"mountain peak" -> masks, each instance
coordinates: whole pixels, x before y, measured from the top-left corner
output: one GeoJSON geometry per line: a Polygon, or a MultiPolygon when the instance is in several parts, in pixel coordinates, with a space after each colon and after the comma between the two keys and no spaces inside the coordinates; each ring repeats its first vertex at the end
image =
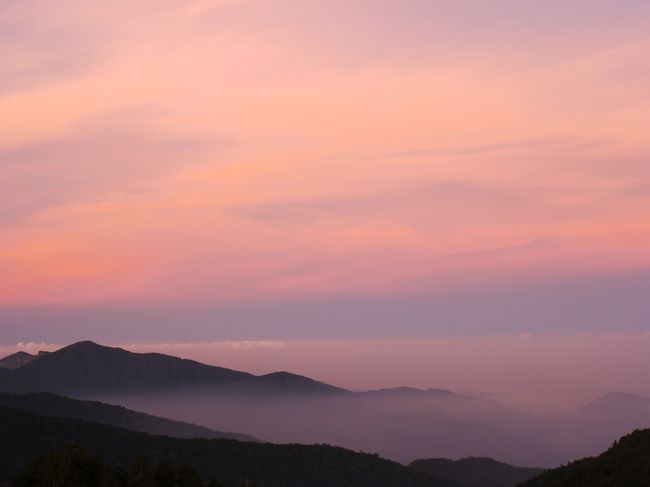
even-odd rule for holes
{"type": "Polygon", "coordinates": [[[646,397],[632,393],[620,391],[612,391],[601,396],[597,398],[589,404],[597,404],[617,402],[632,403],[647,403],[650,399],[646,397]]]}
{"type": "Polygon", "coordinates": [[[633,411],[646,410],[650,405],[650,398],[627,392],[615,391],[603,395],[586,404],[581,408],[583,411],[602,414],[603,413],[619,415],[624,411],[628,414],[633,411]]]}
{"type": "Polygon", "coordinates": [[[82,341],[76,342],[65,347],[61,350],[67,349],[67,350],[90,349],[108,349],[113,347],[108,347],[89,340],[82,341]]]}
{"type": "Polygon", "coordinates": [[[39,356],[30,354],[23,351],[19,351],[15,353],[0,359],[0,368],[11,369],[17,369],[39,357],[39,356]]]}
{"type": "Polygon", "coordinates": [[[18,376],[33,385],[34,390],[76,395],[154,393],[192,390],[206,392],[227,389],[234,392],[246,394],[251,393],[331,393],[348,391],[287,372],[281,372],[260,376],[157,353],[135,353],[121,348],[104,346],[91,341],[80,341],[48,354],[20,368],[18,376]]]}
{"type": "Polygon", "coordinates": [[[613,391],[601,396],[601,399],[616,399],[623,400],[644,401],[649,398],[640,395],[628,392],[620,391],[613,391]]]}

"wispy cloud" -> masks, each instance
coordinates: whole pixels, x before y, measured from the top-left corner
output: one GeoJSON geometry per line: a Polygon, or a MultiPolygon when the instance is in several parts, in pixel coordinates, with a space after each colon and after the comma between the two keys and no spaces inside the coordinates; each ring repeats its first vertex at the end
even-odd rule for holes
{"type": "Polygon", "coordinates": [[[516,150],[536,148],[560,148],[585,143],[585,141],[576,140],[569,137],[547,137],[549,138],[512,141],[480,146],[466,146],[454,148],[429,148],[405,150],[391,153],[384,154],[383,157],[396,158],[410,157],[431,156],[446,156],[476,154],[483,154],[502,151],[516,150]]]}
{"type": "Polygon", "coordinates": [[[135,302],[256,302],[464,292],[481,285],[487,288],[509,280],[534,284],[550,279],[621,273],[650,266],[644,186],[648,148],[648,2],[577,1],[569,13],[564,3],[553,0],[541,6],[510,0],[495,3],[410,0],[406,2],[278,1],[116,1],[102,7],[78,0],[66,0],[54,11],[41,0],[8,0],[1,15],[0,164],[0,301],[6,305],[135,302]]]}
{"type": "Polygon", "coordinates": [[[124,116],[131,119],[116,120],[113,114],[105,120],[86,121],[83,128],[77,128],[57,138],[10,146],[0,147],[0,188],[3,203],[0,212],[0,222],[6,226],[18,220],[53,207],[74,203],[124,197],[136,194],[141,197],[149,191],[158,191],[154,184],[172,173],[202,163],[201,154],[220,145],[221,141],[159,134],[133,124],[133,113],[123,112],[124,116]]]}

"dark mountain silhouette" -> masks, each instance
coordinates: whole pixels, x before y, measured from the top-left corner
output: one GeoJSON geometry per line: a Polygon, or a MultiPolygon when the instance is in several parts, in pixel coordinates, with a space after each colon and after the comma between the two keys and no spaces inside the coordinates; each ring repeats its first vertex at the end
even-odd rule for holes
{"type": "Polygon", "coordinates": [[[326,442],[355,450],[373,451],[393,460],[407,463],[419,458],[489,457],[512,464],[552,467],[576,458],[597,454],[626,432],[650,425],[650,400],[621,392],[609,394],[579,409],[540,414],[516,410],[490,399],[474,397],[445,390],[402,387],[362,392],[352,392],[287,372],[278,372],[259,376],[156,353],[140,354],[87,342],[80,342],[39,357],[14,370],[0,368],[0,392],[49,392],[80,398],[90,398],[177,420],[204,425],[217,431],[236,431],[277,443],[303,443],[326,442]]]}
{"type": "Polygon", "coordinates": [[[43,391],[78,396],[136,394],[185,390],[204,391],[226,390],[231,393],[300,394],[311,394],[346,393],[345,390],[293,374],[279,373],[258,376],[225,368],[206,365],[198,362],[156,353],[133,353],[120,348],[102,346],[88,341],[73,344],[29,362],[16,370],[16,374],[35,391],[43,391]]]}
{"type": "MultiPolygon", "coordinates": [[[[74,446],[70,446],[59,452],[52,453],[39,457],[33,461],[12,480],[11,487],[86,487],[131,487],[135,486],[158,487],[202,487],[206,486],[197,472],[186,464],[175,465],[171,462],[162,462],[156,466],[151,464],[145,457],[138,458],[129,468],[123,468],[107,465],[101,458],[89,454],[82,449],[74,446]]],[[[206,487],[223,487],[222,483],[215,479],[211,479],[206,487]]]]}
{"type": "Polygon", "coordinates": [[[493,402],[438,389],[421,390],[407,387],[355,393],[288,372],[280,372],[259,376],[155,353],[139,354],[90,342],[79,342],[39,358],[13,371],[11,392],[43,391],[80,398],[91,398],[160,416],[205,425],[215,430],[236,431],[277,443],[303,443],[326,442],[357,450],[374,451],[397,461],[409,462],[416,458],[441,457],[490,456],[516,464],[527,463],[533,458],[541,465],[558,465],[560,460],[552,449],[518,433],[504,430],[502,426],[515,416],[512,411],[493,402]]]}
{"type": "Polygon", "coordinates": [[[227,487],[232,487],[246,482],[265,487],[453,487],[445,483],[378,456],[325,445],[279,445],[219,439],[180,439],[146,434],[112,426],[64,418],[45,417],[0,406],[0,483],[10,480],[33,459],[52,452],[61,451],[67,446],[73,444],[115,466],[130,466],[139,456],[145,456],[154,464],[164,461],[180,464],[187,463],[206,480],[212,478],[219,479],[227,487]]]}
{"type": "Polygon", "coordinates": [[[549,470],[538,476],[521,484],[522,487],[638,487],[650,485],[650,429],[636,431],[623,437],[605,452],[598,456],[586,458],[572,462],[559,468],[549,470]]]}
{"type": "Polygon", "coordinates": [[[342,393],[346,394],[350,391],[317,381],[310,378],[284,371],[280,371],[259,376],[256,376],[256,387],[259,391],[278,394],[285,394],[289,395],[297,393],[323,393],[327,394],[334,393],[342,393]]]}
{"type": "Polygon", "coordinates": [[[27,381],[16,374],[16,371],[10,369],[0,368],[0,392],[24,392],[32,390],[31,384],[27,381]]]}
{"type": "Polygon", "coordinates": [[[515,463],[534,457],[555,465],[553,454],[542,446],[525,438],[448,414],[466,410],[474,413],[484,406],[484,401],[436,389],[395,388],[365,393],[354,393],[288,372],[280,372],[259,376],[160,354],[138,354],[89,342],[79,342],[39,358],[13,371],[11,392],[43,391],[81,398],[93,398],[163,417],[206,425],[216,430],[233,430],[278,443],[301,443],[327,442],[357,450],[376,451],[392,459],[405,462],[424,457],[490,455],[515,463]],[[205,412],[194,415],[198,407],[205,412]]]}
{"type": "Polygon", "coordinates": [[[57,417],[76,419],[112,425],[146,433],[166,435],[178,438],[219,438],[234,439],[242,441],[259,441],[251,436],[213,430],[202,426],[168,419],[130,410],[120,406],[116,406],[94,401],[85,401],[73,399],[49,393],[12,394],[0,393],[0,405],[21,411],[33,413],[44,416],[57,417]]]}
{"type": "Polygon", "coordinates": [[[44,355],[48,354],[48,352],[41,351],[37,354],[30,354],[24,351],[20,351],[13,354],[0,359],[0,368],[15,370],[23,366],[44,355]]]}
{"type": "Polygon", "coordinates": [[[432,476],[460,487],[516,487],[519,483],[542,473],[543,469],[521,467],[517,467],[488,458],[478,457],[471,457],[458,460],[450,460],[441,458],[416,460],[410,464],[409,468],[432,476]]]}

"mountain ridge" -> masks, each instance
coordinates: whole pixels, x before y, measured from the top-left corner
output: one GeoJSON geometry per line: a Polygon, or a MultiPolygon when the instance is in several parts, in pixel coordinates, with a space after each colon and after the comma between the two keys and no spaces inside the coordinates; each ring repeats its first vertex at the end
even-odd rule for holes
{"type": "Polygon", "coordinates": [[[27,352],[23,351],[19,351],[15,353],[0,359],[0,368],[3,368],[13,370],[17,369],[38,358],[48,353],[48,352],[39,351],[38,354],[31,354],[27,352]]]}
{"type": "Polygon", "coordinates": [[[650,461],[648,461],[648,453],[650,449],[650,429],[635,430],[635,431],[620,438],[606,451],[595,457],[588,457],[574,461],[555,469],[548,470],[540,475],[520,484],[520,487],[576,487],[580,486],[599,487],[629,487],[650,485],[650,461]]]}
{"type": "Polygon", "coordinates": [[[227,389],[236,393],[321,394],[346,394],[347,390],[288,372],[279,372],[258,376],[248,373],[157,353],[135,353],[116,347],[108,347],[89,341],[82,341],[67,346],[31,361],[14,370],[13,380],[23,381],[30,390],[81,396],[90,396],[100,394],[123,394],[174,391],[186,389],[197,390],[201,389],[212,390],[227,389]]]}
{"type": "Polygon", "coordinates": [[[408,468],[433,476],[444,481],[455,483],[460,487],[516,487],[519,483],[542,473],[545,470],[538,468],[520,467],[497,461],[491,458],[481,457],[468,457],[457,460],[452,460],[443,458],[421,459],[410,462],[408,468]]]}
{"type": "Polygon", "coordinates": [[[0,406],[0,433],[3,439],[0,443],[0,482],[7,481],[17,474],[30,459],[55,451],[61,451],[66,445],[74,444],[114,465],[125,466],[133,463],[134,459],[144,455],[154,464],[163,461],[189,464],[206,479],[218,478],[228,487],[233,487],[247,482],[267,487],[455,487],[410,470],[404,466],[373,454],[357,452],[323,444],[313,445],[253,443],[224,439],[180,439],[137,432],[113,426],[65,418],[46,417],[0,406]]]}
{"type": "Polygon", "coordinates": [[[50,393],[34,393],[14,394],[0,393],[0,405],[13,409],[42,416],[64,418],[94,422],[119,427],[150,434],[166,435],[177,438],[219,438],[232,439],[240,441],[260,441],[252,436],[237,433],[218,431],[199,425],[160,417],[129,409],[122,406],[107,404],[102,402],[74,399],[50,393]]]}

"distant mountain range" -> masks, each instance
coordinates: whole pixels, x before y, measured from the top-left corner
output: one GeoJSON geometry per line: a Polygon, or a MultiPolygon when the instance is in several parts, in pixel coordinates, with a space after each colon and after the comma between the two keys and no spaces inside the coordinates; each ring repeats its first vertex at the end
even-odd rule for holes
{"type": "Polygon", "coordinates": [[[187,463],[200,472],[205,479],[213,477],[227,480],[230,485],[241,485],[242,479],[259,482],[261,486],[338,486],[463,487],[514,487],[518,481],[539,473],[534,469],[522,469],[483,458],[471,458],[455,461],[441,459],[419,460],[407,467],[378,457],[324,445],[275,445],[241,441],[255,440],[241,435],[216,432],[204,427],[160,418],[93,401],[83,401],[45,393],[9,394],[0,394],[0,434],[3,440],[0,450],[0,485],[14,475],[34,457],[59,451],[67,445],[77,445],[100,457],[110,465],[127,466],[144,454],[152,463],[168,461],[178,464],[187,463]],[[177,438],[196,438],[182,441],[177,438]],[[210,438],[221,438],[216,443],[210,438]],[[480,478],[484,484],[475,484],[480,478]]]}
{"type": "Polygon", "coordinates": [[[55,352],[33,356],[26,354],[18,354],[5,358],[3,362],[10,364],[14,375],[6,374],[0,378],[0,390],[14,391],[21,383],[20,389],[24,390],[52,392],[76,396],[119,395],[190,390],[214,391],[224,390],[231,394],[252,394],[256,393],[271,394],[343,394],[349,391],[286,372],[280,372],[259,376],[156,353],[140,354],[130,352],[120,348],[107,347],[85,340],[63,348],[55,352]]]}
{"type": "Polygon", "coordinates": [[[47,354],[50,352],[42,351],[38,352],[38,354],[30,354],[24,351],[20,351],[13,354],[0,359],[0,368],[3,368],[13,370],[17,369],[39,357],[47,354]]]}
{"type": "MultiPolygon", "coordinates": [[[[138,354],[89,342],[79,342],[54,352],[35,355],[18,353],[1,360],[0,374],[0,452],[0,486],[29,459],[76,443],[106,461],[108,465],[127,466],[143,453],[154,461],[188,462],[205,477],[224,479],[228,487],[250,479],[263,487],[283,486],[464,487],[510,487],[539,473],[539,469],[515,467],[480,456],[491,456],[518,464],[560,464],[550,445],[564,445],[567,458],[571,451],[596,447],[621,430],[650,421],[650,398],[618,392],[605,395],[577,410],[548,415],[536,415],[511,409],[496,402],[437,389],[422,390],[409,387],[353,392],[284,371],[260,376],[159,354],[138,354]],[[151,415],[100,402],[63,397],[61,393],[82,398],[103,398],[155,414],[151,415]],[[370,450],[407,463],[416,458],[408,467],[375,455],[354,452],[370,450]],[[283,445],[259,442],[254,435],[276,443],[292,443],[283,445]],[[224,433],[221,428],[253,434],[224,433]],[[339,444],[349,449],[327,446],[321,443],[339,444]],[[472,456],[461,460],[438,458],[472,456]],[[321,444],[301,445],[295,442],[321,444]]],[[[646,485],[642,450],[650,451],[650,432],[640,432],[624,438],[608,453],[543,473],[525,485],[531,487],[646,485]],[[617,464],[615,476],[609,465],[617,464]]]]}
{"type": "MultiPolygon", "coordinates": [[[[182,439],[144,433],[100,423],[27,412],[16,407],[42,408],[42,401],[53,400],[61,407],[75,411],[107,409],[113,415],[112,407],[46,395],[28,395],[22,396],[2,395],[0,399],[14,407],[0,406],[0,485],[8,482],[36,457],[61,450],[70,445],[76,445],[104,460],[108,465],[123,466],[131,465],[144,455],[153,466],[162,461],[189,465],[205,479],[217,478],[227,487],[251,484],[267,487],[513,487],[631,487],[650,485],[650,463],[647,458],[650,447],[650,430],[636,431],[620,439],[607,451],[597,457],[579,460],[562,467],[542,472],[538,469],[514,467],[486,458],[468,458],[456,461],[441,459],[417,460],[407,467],[376,456],[326,445],[278,445],[222,439],[182,439]]],[[[117,416],[139,413],[118,410],[117,416]]]]}
{"type": "MultiPolygon", "coordinates": [[[[549,467],[603,451],[613,440],[630,431],[650,424],[650,399],[625,393],[610,393],[578,409],[539,415],[510,408],[495,401],[437,389],[422,390],[409,387],[354,392],[287,372],[279,372],[260,376],[156,353],[140,354],[87,341],[74,344],[53,352],[35,355],[19,353],[1,360],[5,367],[0,367],[0,393],[43,392],[116,404],[157,416],[206,426],[222,437],[225,431],[248,438],[256,437],[274,443],[328,443],[355,450],[376,452],[382,456],[404,463],[420,458],[491,457],[510,464],[549,467]]],[[[130,428],[138,421],[131,418],[132,423],[104,422],[130,428]]],[[[69,416],[100,422],[97,416],[69,416]]],[[[145,432],[164,432],[147,425],[145,432]]]]}
{"type": "Polygon", "coordinates": [[[617,414],[621,414],[621,408],[624,408],[628,414],[640,410],[648,410],[650,407],[650,398],[630,393],[617,391],[608,393],[586,404],[582,409],[585,412],[592,412],[600,414],[613,412],[617,414]]]}

